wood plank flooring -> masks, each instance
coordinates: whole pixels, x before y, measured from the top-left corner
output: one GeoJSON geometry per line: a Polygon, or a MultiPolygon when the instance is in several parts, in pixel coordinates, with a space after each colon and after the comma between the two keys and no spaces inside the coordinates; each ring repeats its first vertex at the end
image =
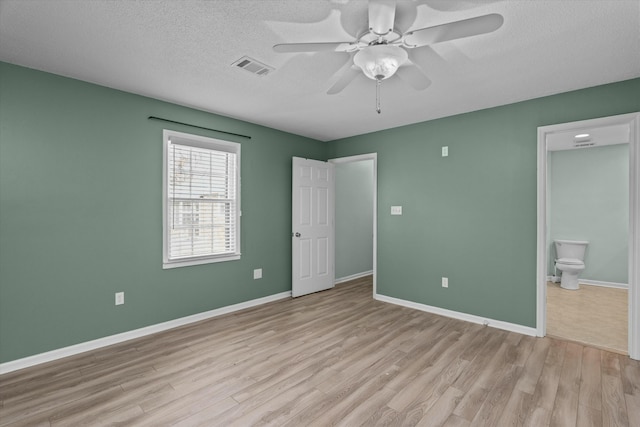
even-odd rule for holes
{"type": "Polygon", "coordinates": [[[623,289],[586,285],[581,285],[579,290],[570,290],[562,289],[558,283],[547,282],[547,332],[549,336],[565,339],[626,355],[628,351],[628,291],[623,289]]]}
{"type": "Polygon", "coordinates": [[[136,426],[240,426],[263,425],[290,426],[375,426],[640,426],[640,363],[625,356],[561,340],[526,336],[373,301],[370,277],[338,285],[335,289],[295,299],[276,302],[1,376],[0,381],[0,426],[25,426],[131,425],[136,426]]]}

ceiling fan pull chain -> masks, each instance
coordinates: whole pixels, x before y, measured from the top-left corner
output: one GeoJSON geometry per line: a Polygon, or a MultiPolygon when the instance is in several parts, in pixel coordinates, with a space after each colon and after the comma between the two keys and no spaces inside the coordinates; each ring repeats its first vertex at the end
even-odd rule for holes
{"type": "Polygon", "coordinates": [[[381,80],[376,80],[376,110],[379,115],[381,113],[380,98],[380,90],[381,80]]]}

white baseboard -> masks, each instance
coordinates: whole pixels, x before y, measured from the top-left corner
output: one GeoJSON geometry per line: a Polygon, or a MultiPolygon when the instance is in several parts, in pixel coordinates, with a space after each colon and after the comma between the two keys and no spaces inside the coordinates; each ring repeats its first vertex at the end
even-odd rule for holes
{"type": "Polygon", "coordinates": [[[335,278],[334,284],[339,284],[345,282],[363,277],[365,277],[373,274],[373,270],[363,272],[354,274],[336,279],[335,278]]]}
{"type": "MultiPolygon", "coordinates": [[[[586,279],[579,279],[579,285],[587,285],[605,287],[621,289],[627,289],[629,288],[628,284],[622,283],[601,281],[586,279]]],[[[547,280],[556,283],[560,283],[560,276],[547,276],[547,280]]]]}
{"type": "Polygon", "coordinates": [[[435,314],[492,327],[499,329],[531,336],[536,336],[536,328],[530,327],[492,319],[441,308],[413,302],[378,294],[375,294],[374,299],[381,301],[435,314]]]}
{"type": "Polygon", "coordinates": [[[599,281],[583,279],[579,280],[580,285],[587,285],[604,287],[624,289],[628,289],[628,284],[612,282],[599,281]]]}
{"type": "Polygon", "coordinates": [[[204,312],[145,327],[70,346],[0,364],[0,375],[29,367],[104,347],[178,327],[252,307],[287,298],[291,297],[291,291],[284,292],[204,312]]]}

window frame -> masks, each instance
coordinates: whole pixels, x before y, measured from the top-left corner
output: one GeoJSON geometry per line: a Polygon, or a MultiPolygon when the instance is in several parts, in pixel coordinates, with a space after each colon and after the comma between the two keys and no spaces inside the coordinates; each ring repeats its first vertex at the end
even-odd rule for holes
{"type": "Polygon", "coordinates": [[[234,142],[164,129],[163,134],[163,165],[162,188],[163,244],[163,269],[169,269],[179,267],[237,260],[241,259],[241,249],[240,245],[241,239],[241,170],[241,144],[234,142]],[[177,144],[236,154],[236,160],[235,229],[235,251],[231,253],[211,255],[183,257],[175,259],[170,259],[169,248],[170,233],[169,226],[170,210],[169,195],[169,148],[172,138],[177,144]]]}

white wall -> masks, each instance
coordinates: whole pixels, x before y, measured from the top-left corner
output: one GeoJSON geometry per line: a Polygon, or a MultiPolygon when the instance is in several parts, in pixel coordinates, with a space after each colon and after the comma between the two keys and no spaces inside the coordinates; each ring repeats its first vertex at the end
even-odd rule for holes
{"type": "Polygon", "coordinates": [[[335,180],[336,184],[335,195],[335,234],[335,276],[337,280],[346,277],[373,270],[373,160],[362,160],[362,161],[339,163],[335,163],[335,180]]]}

